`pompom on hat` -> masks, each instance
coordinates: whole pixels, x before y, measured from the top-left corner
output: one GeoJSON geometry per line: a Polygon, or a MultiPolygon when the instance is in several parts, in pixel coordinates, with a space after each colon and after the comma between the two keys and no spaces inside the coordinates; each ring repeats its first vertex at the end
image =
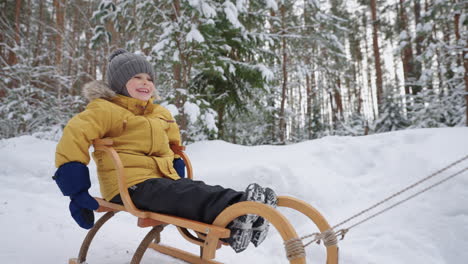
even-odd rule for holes
{"type": "Polygon", "coordinates": [[[143,56],[134,54],[129,52],[124,49],[120,48],[115,50],[110,54],[109,58],[109,62],[107,70],[107,81],[111,89],[117,93],[126,96],[131,97],[128,92],[126,88],[126,84],[131,78],[137,74],[142,73],[147,73],[154,81],[154,70],[152,66],[143,56]]]}

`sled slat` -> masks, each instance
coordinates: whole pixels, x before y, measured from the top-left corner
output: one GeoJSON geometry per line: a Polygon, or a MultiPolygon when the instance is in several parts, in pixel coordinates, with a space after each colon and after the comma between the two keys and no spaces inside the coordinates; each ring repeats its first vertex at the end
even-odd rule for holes
{"type": "Polygon", "coordinates": [[[200,264],[221,264],[223,263],[213,260],[205,259],[201,259],[200,256],[172,247],[164,245],[152,243],[149,246],[149,247],[163,254],[165,254],[185,261],[189,263],[200,264]]]}

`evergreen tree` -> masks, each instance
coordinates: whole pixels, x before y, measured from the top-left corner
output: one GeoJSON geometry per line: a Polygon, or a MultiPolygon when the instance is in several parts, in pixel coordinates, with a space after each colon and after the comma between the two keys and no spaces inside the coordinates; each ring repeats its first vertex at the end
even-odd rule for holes
{"type": "Polygon", "coordinates": [[[439,97],[433,90],[424,90],[419,94],[415,96],[408,96],[408,100],[414,100],[415,103],[409,108],[408,117],[411,124],[410,128],[424,128],[443,127],[445,126],[442,121],[446,112],[446,110],[439,97]]]}
{"type": "Polygon", "coordinates": [[[8,89],[5,97],[1,98],[0,103],[0,139],[36,133],[43,138],[57,140],[60,136],[62,129],[71,117],[76,113],[83,110],[85,104],[82,98],[78,96],[64,96],[60,98],[57,96],[56,92],[48,91],[34,87],[29,84],[24,84],[17,88],[8,89]]]}
{"type": "Polygon", "coordinates": [[[310,0],[295,1],[263,0],[256,1],[208,0],[185,1],[179,0],[80,0],[70,1],[60,0],[26,1],[7,0],[0,3],[0,89],[2,137],[45,131],[50,127],[60,127],[72,113],[67,112],[67,104],[74,103],[73,111],[78,111],[84,105],[72,96],[79,95],[83,84],[94,79],[105,79],[108,53],[119,46],[148,57],[158,73],[155,85],[164,101],[159,102],[169,108],[176,118],[186,142],[217,138],[242,144],[282,144],[334,134],[345,135],[366,134],[366,121],[376,125],[376,132],[408,127],[405,116],[413,127],[461,126],[467,122],[468,83],[467,42],[467,16],[463,13],[464,1],[397,1],[389,2],[362,0],[349,1],[335,0],[322,1],[310,0]],[[395,47],[393,60],[384,60],[379,71],[378,57],[388,58],[390,48],[395,47]],[[406,84],[410,84],[407,98],[400,97],[406,84]],[[385,106],[381,105],[383,87],[386,87],[385,106]],[[22,104],[13,92],[25,97],[22,104]],[[48,102],[38,102],[35,97],[48,102]]]}
{"type": "Polygon", "coordinates": [[[390,92],[386,92],[384,96],[383,101],[379,110],[379,119],[375,120],[372,127],[373,132],[378,133],[393,131],[404,129],[408,127],[409,123],[404,116],[403,109],[404,109],[401,96],[399,96],[394,93],[390,92]]]}
{"type": "Polygon", "coordinates": [[[418,33],[422,38],[422,46],[426,48],[421,52],[420,58],[423,63],[423,68],[421,77],[419,82],[423,84],[426,88],[421,96],[415,96],[409,97],[408,101],[414,102],[414,105],[409,109],[408,114],[413,127],[439,127],[463,125],[466,118],[463,113],[466,108],[463,98],[463,92],[465,84],[463,72],[464,72],[463,66],[457,62],[464,52],[462,46],[458,45],[455,32],[452,28],[458,9],[457,4],[453,2],[448,1],[446,2],[436,2],[432,5],[427,7],[427,12],[424,13],[422,21],[417,28],[418,33]]]}
{"type": "Polygon", "coordinates": [[[340,121],[334,131],[334,135],[345,136],[360,136],[367,135],[368,131],[367,122],[364,116],[358,113],[355,112],[348,117],[346,121],[340,121]]]}

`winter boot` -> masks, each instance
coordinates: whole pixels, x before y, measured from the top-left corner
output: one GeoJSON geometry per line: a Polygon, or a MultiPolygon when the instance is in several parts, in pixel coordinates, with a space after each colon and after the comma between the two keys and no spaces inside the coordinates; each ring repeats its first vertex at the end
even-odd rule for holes
{"type": "MultiPolygon", "coordinates": [[[[264,219],[265,218],[260,217],[253,223],[252,230],[252,236],[251,241],[254,245],[256,247],[262,243],[265,239],[267,235],[269,228],[269,222],[264,219]]],[[[271,206],[275,208],[277,207],[277,196],[275,192],[271,189],[266,187],[264,191],[265,197],[264,203],[271,206]]]]}
{"type": "MultiPolygon", "coordinates": [[[[247,214],[239,217],[235,219],[227,226],[231,231],[231,235],[226,241],[234,250],[237,253],[244,251],[248,246],[252,237],[253,232],[252,227],[254,222],[256,222],[259,217],[256,215],[251,214],[247,214]]],[[[264,202],[265,198],[264,191],[262,187],[255,183],[249,185],[246,189],[245,194],[245,201],[249,201],[264,202]]]]}

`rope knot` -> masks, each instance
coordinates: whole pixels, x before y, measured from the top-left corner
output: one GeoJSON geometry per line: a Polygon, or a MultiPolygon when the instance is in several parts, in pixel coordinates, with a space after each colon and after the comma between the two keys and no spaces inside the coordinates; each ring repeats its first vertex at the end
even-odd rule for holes
{"type": "Polygon", "coordinates": [[[323,241],[325,246],[327,247],[336,245],[338,242],[336,235],[336,233],[332,230],[334,229],[328,229],[317,236],[319,239],[323,241]]]}
{"type": "Polygon", "coordinates": [[[318,244],[323,240],[325,247],[334,246],[338,244],[338,236],[341,236],[341,240],[343,239],[345,235],[348,231],[347,229],[343,229],[339,230],[336,232],[331,228],[321,233],[313,233],[304,237],[300,238],[302,240],[310,237],[314,238],[303,246],[306,247],[314,242],[318,244]]]}
{"type": "Polygon", "coordinates": [[[293,238],[284,242],[285,246],[286,254],[287,257],[290,261],[297,258],[304,257],[305,257],[305,250],[301,239],[299,238],[293,238]]]}

